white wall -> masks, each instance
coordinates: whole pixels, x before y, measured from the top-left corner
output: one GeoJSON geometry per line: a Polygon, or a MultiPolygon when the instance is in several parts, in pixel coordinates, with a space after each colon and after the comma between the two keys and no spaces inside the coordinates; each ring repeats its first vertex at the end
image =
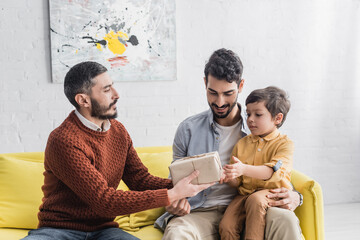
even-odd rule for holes
{"type": "MultiPolygon", "coordinates": [[[[305,0],[299,1],[277,0],[272,1],[262,0],[176,0],[178,77],[176,81],[160,82],[119,82],[114,85],[120,92],[121,98],[118,104],[119,120],[125,124],[133,139],[135,146],[171,145],[177,125],[186,117],[208,108],[202,79],[204,64],[212,52],[221,47],[229,48],[238,53],[243,61],[246,84],[239,101],[242,102],[252,89],[274,85],[287,89],[293,105],[287,120],[281,130],[292,138],[296,145],[295,168],[315,178],[323,187],[325,203],[352,202],[360,201],[360,128],[360,43],[360,0],[305,0]]],[[[50,131],[60,124],[72,108],[65,98],[62,85],[51,83],[48,0],[0,1],[0,52],[0,152],[43,151],[50,131]]]]}

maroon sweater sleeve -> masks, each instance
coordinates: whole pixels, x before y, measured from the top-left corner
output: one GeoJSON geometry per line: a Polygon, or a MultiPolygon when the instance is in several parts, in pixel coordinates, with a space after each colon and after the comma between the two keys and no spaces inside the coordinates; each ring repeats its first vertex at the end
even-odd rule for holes
{"type": "Polygon", "coordinates": [[[133,180],[140,181],[140,176],[144,176],[146,179],[150,180],[150,184],[140,184],[141,188],[144,190],[152,184],[155,184],[155,188],[159,188],[164,187],[164,189],[140,191],[125,191],[117,190],[113,187],[109,187],[107,181],[104,177],[95,167],[86,155],[82,145],[76,142],[70,142],[58,136],[56,137],[50,135],[46,151],[46,162],[45,167],[47,168],[76,195],[84,202],[88,204],[99,216],[113,216],[133,213],[144,210],[169,205],[167,190],[165,187],[169,186],[168,181],[156,181],[156,178],[148,175],[146,169],[143,165],[138,163],[139,159],[133,156],[135,153],[131,149],[129,158],[135,159],[133,163],[127,163],[129,171],[126,174],[128,184],[130,180],[129,174],[136,174],[133,180]],[[134,173],[139,169],[140,175],[134,173]]]}

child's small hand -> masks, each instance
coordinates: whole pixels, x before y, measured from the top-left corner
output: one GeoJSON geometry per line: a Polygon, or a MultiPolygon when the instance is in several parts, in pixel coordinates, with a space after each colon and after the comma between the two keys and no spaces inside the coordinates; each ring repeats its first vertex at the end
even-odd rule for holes
{"type": "Polygon", "coordinates": [[[226,182],[226,176],[224,172],[224,170],[222,170],[221,175],[221,177],[219,183],[222,184],[226,182]]]}
{"type": "Polygon", "coordinates": [[[224,182],[227,182],[228,179],[233,179],[242,176],[244,173],[244,165],[239,159],[234,156],[232,157],[234,162],[233,164],[228,164],[223,167],[224,170],[225,178],[224,182]]]}

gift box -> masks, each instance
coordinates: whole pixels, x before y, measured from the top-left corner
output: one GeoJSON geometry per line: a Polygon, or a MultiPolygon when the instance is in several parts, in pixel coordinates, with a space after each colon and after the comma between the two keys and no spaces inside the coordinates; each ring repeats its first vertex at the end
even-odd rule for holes
{"type": "Polygon", "coordinates": [[[174,185],[180,180],[189,175],[195,170],[199,170],[200,173],[198,177],[194,179],[191,183],[194,184],[201,184],[215,182],[219,181],[221,177],[222,172],[222,168],[220,159],[219,155],[217,151],[193,156],[183,158],[176,161],[172,163],[169,167],[170,172],[172,179],[174,185]]]}

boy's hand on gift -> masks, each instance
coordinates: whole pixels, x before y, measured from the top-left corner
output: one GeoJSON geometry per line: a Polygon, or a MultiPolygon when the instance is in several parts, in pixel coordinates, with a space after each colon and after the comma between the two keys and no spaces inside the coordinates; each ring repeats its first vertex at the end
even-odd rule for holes
{"type": "Polygon", "coordinates": [[[224,183],[225,177],[224,170],[223,172],[222,170],[220,179],[219,183],[222,184],[224,183]]]}
{"type": "Polygon", "coordinates": [[[226,182],[230,181],[230,180],[241,176],[244,175],[244,164],[239,159],[234,156],[232,158],[234,163],[225,165],[223,169],[224,169],[224,176],[225,174],[224,182],[226,182]]]}

